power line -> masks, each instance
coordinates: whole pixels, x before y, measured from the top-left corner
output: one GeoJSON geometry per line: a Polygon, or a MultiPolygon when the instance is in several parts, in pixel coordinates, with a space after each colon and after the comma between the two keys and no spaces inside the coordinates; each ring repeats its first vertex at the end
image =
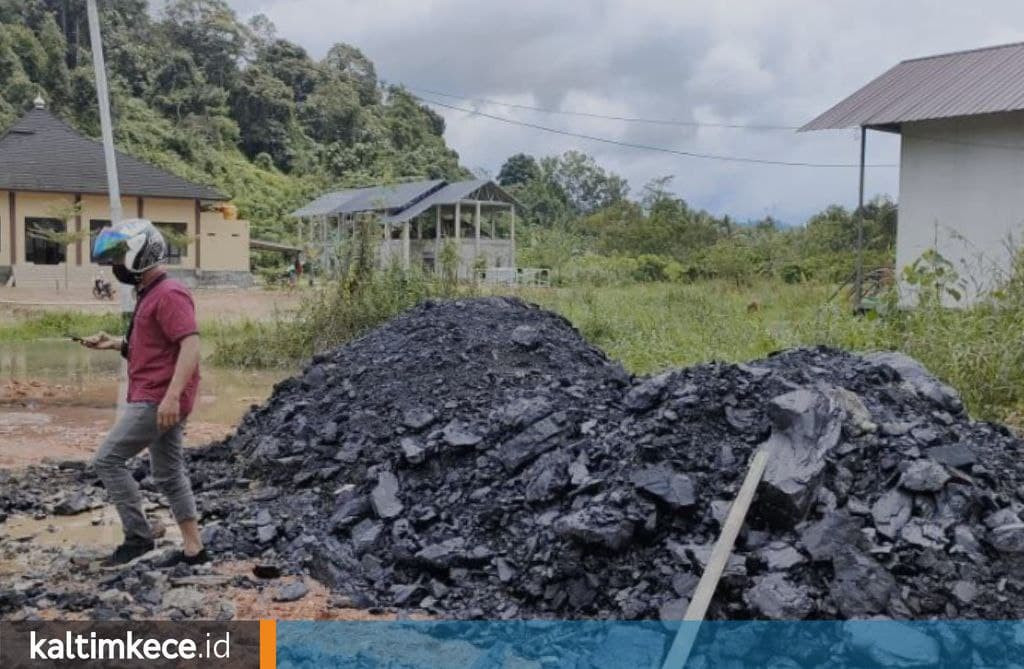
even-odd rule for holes
{"type": "MultiPolygon", "coordinates": [[[[449,98],[477,103],[558,115],[583,117],[634,123],[688,127],[702,127],[736,129],[794,131],[799,130],[801,126],[703,122],[608,115],[570,110],[561,110],[499,101],[486,98],[476,98],[419,87],[402,84],[404,88],[449,98]]],[[[1012,151],[1024,151],[1023,146],[984,142],[976,142],[937,137],[912,133],[901,132],[902,137],[911,137],[934,142],[967,146],[1002,149],[1012,151]]],[[[425,101],[440,105],[444,103],[418,98],[425,101]]],[[[889,167],[894,165],[868,165],[878,167],[889,167]]],[[[486,115],[481,112],[472,111],[481,115],[486,115]]]]}
{"type": "Polygon", "coordinates": [[[633,123],[689,127],[701,127],[758,130],[769,130],[792,131],[798,130],[800,126],[796,126],[765,124],[749,124],[705,122],[609,115],[581,111],[552,109],[521,104],[504,102],[483,98],[475,98],[424,88],[402,84],[407,89],[441,97],[510,108],[558,115],[582,117],[633,123]]]}
{"type": "MultiPolygon", "coordinates": [[[[852,168],[859,167],[859,163],[818,163],[764,159],[742,156],[733,156],[680,150],[657,146],[621,141],[593,135],[578,133],[513,119],[426,98],[414,96],[425,103],[490,119],[513,125],[525,127],[545,132],[629,148],[665,153],[687,157],[728,162],[782,166],[826,168],[852,168]]],[[[888,163],[865,165],[869,167],[897,167],[899,165],[888,163]]]]}

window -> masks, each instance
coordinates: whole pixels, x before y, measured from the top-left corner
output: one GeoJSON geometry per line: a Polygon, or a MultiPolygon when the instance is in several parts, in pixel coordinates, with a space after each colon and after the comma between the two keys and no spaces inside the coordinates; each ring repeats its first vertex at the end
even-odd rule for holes
{"type": "Polygon", "coordinates": [[[26,239],[25,246],[25,262],[43,265],[56,265],[65,261],[66,245],[47,239],[43,235],[50,233],[66,233],[66,224],[59,219],[49,218],[27,218],[25,220],[26,239]]]}
{"type": "Polygon", "coordinates": [[[97,262],[93,251],[95,240],[99,233],[102,229],[110,226],[110,221],[103,219],[92,219],[89,223],[89,233],[90,231],[89,245],[90,261],[94,263],[97,262]]]}
{"type": "Polygon", "coordinates": [[[168,246],[168,255],[166,263],[170,265],[180,265],[182,257],[187,257],[188,242],[187,235],[187,223],[159,222],[154,222],[154,225],[164,233],[168,246]]]}

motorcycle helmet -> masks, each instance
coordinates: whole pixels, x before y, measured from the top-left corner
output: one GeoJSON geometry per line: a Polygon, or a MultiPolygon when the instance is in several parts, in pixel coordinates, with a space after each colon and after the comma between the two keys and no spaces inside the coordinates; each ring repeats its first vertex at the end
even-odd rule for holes
{"type": "Polygon", "coordinates": [[[98,264],[105,265],[122,265],[129,273],[140,274],[165,260],[168,254],[168,246],[162,234],[148,219],[124,219],[116,225],[102,229],[97,236],[93,245],[93,254],[98,264]]]}

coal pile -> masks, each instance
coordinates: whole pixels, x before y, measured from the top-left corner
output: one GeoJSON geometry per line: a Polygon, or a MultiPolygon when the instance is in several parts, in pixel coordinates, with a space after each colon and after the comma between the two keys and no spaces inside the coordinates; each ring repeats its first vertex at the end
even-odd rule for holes
{"type": "Polygon", "coordinates": [[[858,356],[824,348],[791,350],[745,365],[708,364],[635,380],[584,340],[563,318],[513,299],[490,298],[421,305],[344,347],[315,358],[302,374],[279,384],[268,403],[248,413],[234,438],[197,455],[203,489],[237,487],[237,476],[254,482],[246,493],[206,498],[206,539],[215,551],[245,555],[309,573],[359,605],[419,609],[440,617],[680,618],[755,449],[765,444],[773,454],[750,516],[712,605],[714,618],[1018,618],[1023,610],[1024,472],[1020,442],[1001,426],[969,420],[955,391],[937,381],[912,359],[893,353],[858,356]]]}

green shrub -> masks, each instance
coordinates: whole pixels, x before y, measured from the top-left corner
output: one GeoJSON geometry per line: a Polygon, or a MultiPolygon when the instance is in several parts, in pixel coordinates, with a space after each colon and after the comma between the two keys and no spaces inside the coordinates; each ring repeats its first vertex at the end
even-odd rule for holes
{"type": "Polygon", "coordinates": [[[676,281],[681,280],[685,273],[683,266],[671,258],[663,256],[648,254],[643,254],[636,259],[637,267],[633,277],[639,282],[653,282],[676,281]]]}
{"type": "Polygon", "coordinates": [[[795,284],[802,283],[808,280],[808,274],[805,268],[799,263],[786,263],[780,268],[779,273],[780,278],[787,284],[795,284]]]}
{"type": "Polygon", "coordinates": [[[563,282],[570,285],[576,285],[598,287],[622,285],[633,282],[638,268],[638,263],[636,259],[620,256],[606,256],[595,254],[587,254],[573,259],[564,269],[562,275],[563,282]]]}

